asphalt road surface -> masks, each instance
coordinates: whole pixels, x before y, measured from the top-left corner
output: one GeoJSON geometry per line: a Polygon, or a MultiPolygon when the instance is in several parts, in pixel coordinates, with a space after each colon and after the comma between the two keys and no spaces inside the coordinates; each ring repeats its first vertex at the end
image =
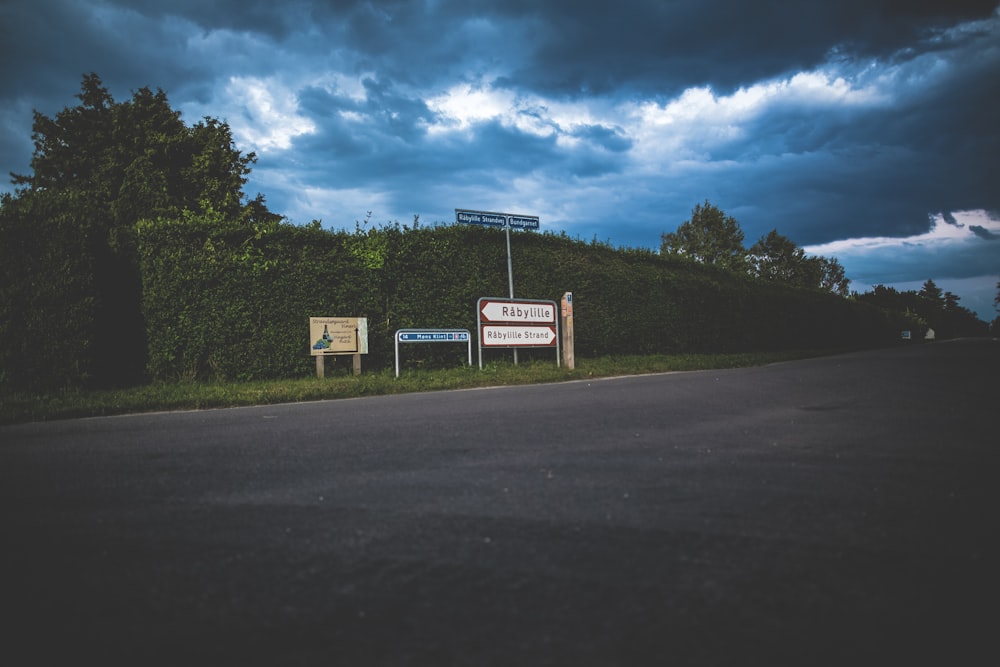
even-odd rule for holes
{"type": "Polygon", "coordinates": [[[1000,343],[984,339],[917,345],[751,368],[247,408],[78,420],[0,427],[2,639],[0,658],[6,665],[716,665],[993,665],[998,664],[1000,343]]]}

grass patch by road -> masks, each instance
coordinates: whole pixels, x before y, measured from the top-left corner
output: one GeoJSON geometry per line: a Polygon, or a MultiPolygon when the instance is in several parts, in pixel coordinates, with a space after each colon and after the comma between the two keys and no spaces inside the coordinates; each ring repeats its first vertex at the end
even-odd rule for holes
{"type": "Polygon", "coordinates": [[[480,370],[478,366],[442,369],[404,370],[397,379],[393,370],[364,371],[360,376],[341,374],[320,379],[315,377],[251,382],[184,382],[158,383],[117,390],[68,390],[45,394],[0,394],[0,424],[160,411],[208,409],[267,404],[350,398],[365,396],[497,386],[557,382],[593,378],[666,372],[745,367],[816,356],[826,353],[812,351],[734,354],[619,356],[578,360],[574,370],[556,366],[554,362],[492,363],[480,370]]]}

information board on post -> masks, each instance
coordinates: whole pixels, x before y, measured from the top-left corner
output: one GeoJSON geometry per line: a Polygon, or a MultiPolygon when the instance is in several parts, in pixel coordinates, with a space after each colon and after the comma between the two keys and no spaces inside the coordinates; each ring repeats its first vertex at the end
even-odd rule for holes
{"type": "Polygon", "coordinates": [[[325,357],[337,355],[353,355],[353,375],[361,375],[361,355],[368,353],[368,339],[367,318],[361,317],[309,317],[309,345],[310,353],[316,360],[316,373],[319,378],[325,377],[325,357]]]}
{"type": "Polygon", "coordinates": [[[367,318],[353,317],[309,317],[310,351],[313,356],[319,356],[343,354],[368,354],[368,344],[367,318]]]}

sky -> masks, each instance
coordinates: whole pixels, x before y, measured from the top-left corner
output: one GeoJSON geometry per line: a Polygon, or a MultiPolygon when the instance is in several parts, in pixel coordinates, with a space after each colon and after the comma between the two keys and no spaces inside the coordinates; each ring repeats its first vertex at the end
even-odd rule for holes
{"type": "MultiPolygon", "coordinates": [[[[916,290],[928,279],[961,297],[960,303],[990,322],[1000,274],[1000,0],[420,0],[396,2],[343,0],[0,0],[0,172],[30,173],[32,111],[49,116],[76,105],[83,74],[96,73],[116,100],[125,101],[139,88],[161,89],[189,125],[207,116],[228,122],[239,150],[259,158],[244,191],[263,194],[270,209],[298,225],[319,219],[329,229],[354,229],[357,221],[454,224],[457,207],[538,216],[541,230],[624,247],[654,249],[705,200],[737,219],[749,246],[774,229],[811,253],[839,259],[857,292],[878,284],[916,290]]],[[[6,177],[0,189],[14,191],[6,177]]]]}

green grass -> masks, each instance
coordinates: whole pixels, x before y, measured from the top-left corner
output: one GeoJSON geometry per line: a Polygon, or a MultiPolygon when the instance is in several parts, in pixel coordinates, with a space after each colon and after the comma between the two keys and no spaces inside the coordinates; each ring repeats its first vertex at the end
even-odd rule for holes
{"type": "Polygon", "coordinates": [[[577,360],[576,369],[557,367],[554,362],[492,363],[480,370],[478,366],[429,370],[404,370],[397,379],[393,370],[365,371],[360,376],[340,375],[320,379],[315,377],[253,382],[185,382],[159,383],[118,390],[69,390],[46,394],[0,394],[0,424],[174,410],[193,410],[347,398],[392,394],[512,385],[559,382],[599,377],[754,366],[826,354],[813,351],[699,355],[619,356],[577,360]]]}

